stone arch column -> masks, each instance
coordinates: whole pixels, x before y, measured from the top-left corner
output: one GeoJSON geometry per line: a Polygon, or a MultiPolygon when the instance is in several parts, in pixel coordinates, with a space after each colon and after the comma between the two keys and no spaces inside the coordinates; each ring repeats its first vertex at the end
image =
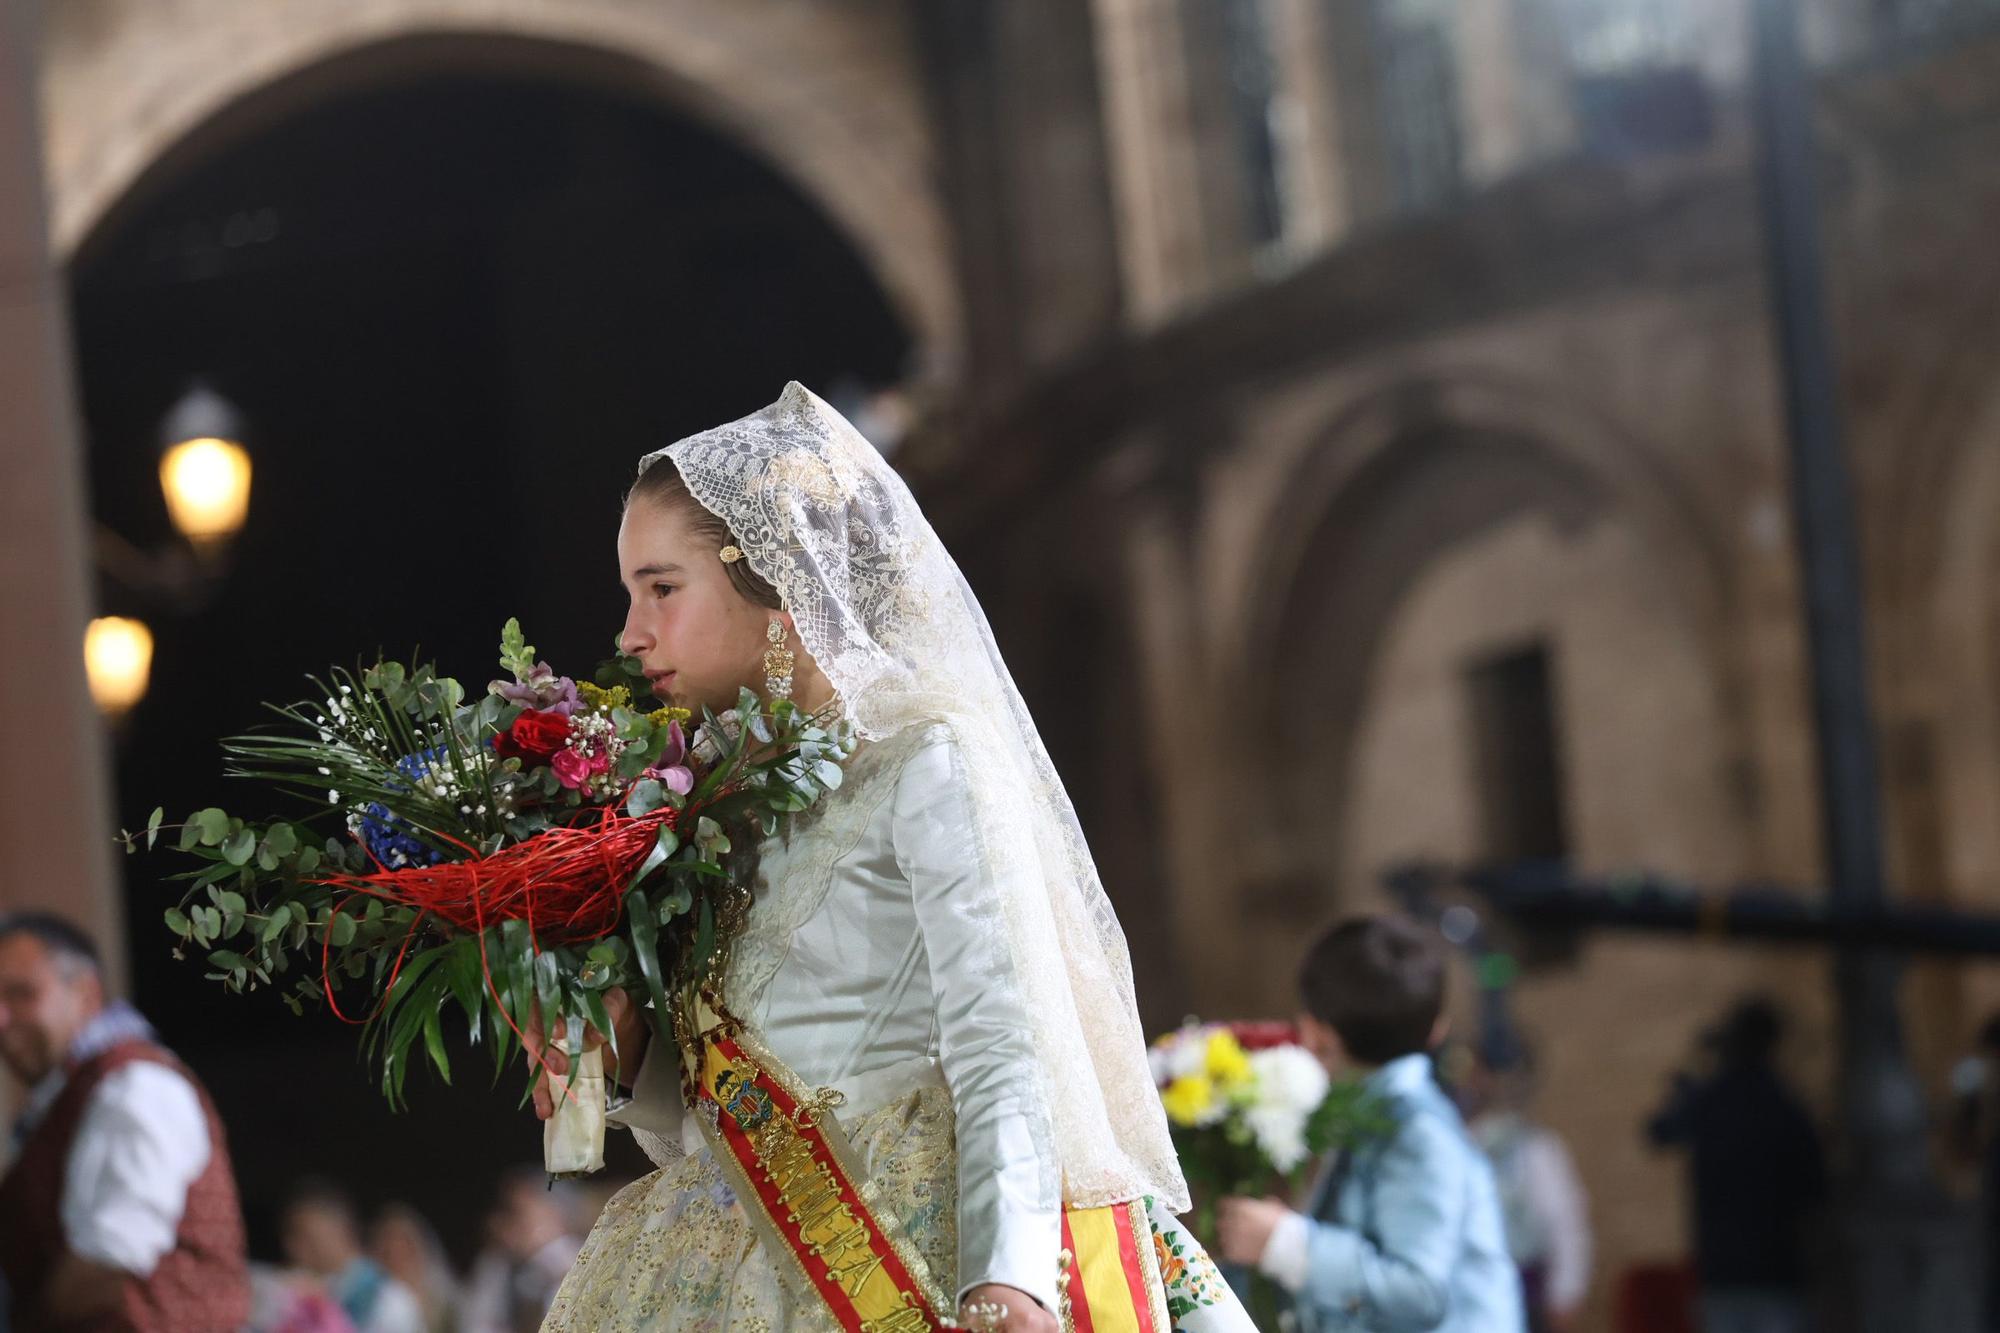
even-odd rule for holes
{"type": "MultiPolygon", "coordinates": [[[[92,706],[82,670],[81,647],[92,598],[88,574],[90,542],[74,389],[67,353],[70,335],[60,276],[47,250],[42,171],[32,102],[34,25],[23,6],[0,7],[0,465],[9,479],[0,506],[0,557],[9,576],[0,587],[0,627],[14,671],[34,683],[34,704],[14,712],[9,762],[0,774],[0,912],[31,909],[60,912],[96,938],[115,990],[124,990],[126,949],[112,849],[105,727],[92,706]]],[[[23,1090],[0,1071],[0,1105],[13,1106],[23,1090]]]]}
{"type": "MultiPolygon", "coordinates": [[[[1879,556],[1870,562],[1870,625],[1892,883],[1898,894],[1975,911],[2000,911],[2000,615],[2000,396],[1993,387],[1998,361],[1986,331],[1991,327],[2000,272],[1978,236],[1962,231],[1925,249],[1927,273],[1952,275],[1934,301],[1932,337],[1910,348],[1892,338],[1864,347],[1887,389],[1856,421],[1865,534],[1879,556]]],[[[1914,1059],[1926,1078],[1941,1077],[1981,1019],[2000,1004],[2000,985],[1982,969],[1919,959],[1912,968],[1909,1037],[1914,1059]]]]}
{"type": "Polygon", "coordinates": [[[897,9],[860,3],[715,5],[679,0],[644,5],[602,0],[263,0],[252,6],[229,0],[97,0],[93,4],[52,7],[45,47],[43,98],[53,241],[59,256],[72,257],[113,208],[161,164],[229,133],[232,109],[263,110],[303,90],[386,77],[448,61],[509,64],[666,100],[748,145],[818,200],[878,272],[922,346],[921,375],[949,380],[958,362],[960,313],[947,222],[933,182],[933,153],[916,53],[897,9]]]}

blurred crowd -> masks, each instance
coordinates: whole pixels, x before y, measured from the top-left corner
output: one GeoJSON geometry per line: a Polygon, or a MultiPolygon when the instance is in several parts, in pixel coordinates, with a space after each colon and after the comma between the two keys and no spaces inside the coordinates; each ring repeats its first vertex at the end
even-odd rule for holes
{"type": "Polygon", "coordinates": [[[536,1168],[524,1167],[501,1178],[485,1227],[484,1247],[468,1273],[455,1271],[438,1236],[419,1209],[407,1203],[390,1203],[364,1222],[349,1196],[328,1182],[308,1182],[296,1192],[284,1210],[281,1226],[284,1267],[250,1267],[252,1302],[250,1327],[258,1333],[523,1333],[538,1329],[561,1281],[576,1258],[586,1226],[580,1196],[566,1184],[552,1183],[536,1168]]]}
{"type": "MultiPolygon", "coordinates": [[[[282,1265],[251,1263],[222,1127],[199,1080],[165,1049],[140,1013],[107,997],[92,941],[58,917],[0,916],[0,1056],[26,1092],[0,1192],[0,1271],[6,1278],[5,1329],[246,1327],[262,1333],[510,1333],[538,1328],[590,1225],[585,1197],[528,1166],[499,1177],[470,1271],[458,1271],[419,1206],[395,1202],[366,1215],[337,1183],[303,1181],[282,1209],[275,1238],[282,1265]]],[[[1490,1014],[1478,1033],[1446,1046],[1442,1004],[1448,961],[1443,941],[1406,919],[1375,917],[1340,924],[1309,953],[1301,973],[1301,1040],[1334,1073],[1363,1079],[1407,1108],[1391,1141],[1332,1153],[1305,1200],[1223,1200],[1217,1253],[1241,1274],[1267,1274],[1303,1305],[1342,1306],[1351,1289],[1402,1304],[1413,1320],[1440,1302],[1477,1316],[1414,1328],[1578,1333],[1594,1284],[1588,1198],[1563,1139],[1536,1116],[1534,1062],[1528,1044],[1490,1014]]],[[[1781,1072],[1782,1014],[1766,1000],[1747,998],[1709,1027],[1642,1132],[1657,1147],[1686,1157],[1690,1258],[1609,1277],[1609,1326],[1619,1333],[1806,1333],[1814,1327],[1812,1294],[1825,1269],[1822,1225],[1831,1191],[1820,1126],[1781,1072]]],[[[1942,1124],[1949,1153],[1982,1184],[1987,1255],[2000,1256],[2000,1018],[1994,1019],[1956,1072],[1942,1124]]]]}
{"type": "Polygon", "coordinates": [[[253,1329],[260,1333],[512,1333],[537,1329],[589,1226],[581,1193],[527,1166],[501,1176],[486,1217],[482,1248],[468,1273],[455,1272],[434,1229],[412,1204],[392,1204],[365,1218],[349,1194],[331,1181],[302,1182],[284,1207],[275,1239],[283,1265],[252,1264],[224,1128],[200,1080],[166,1049],[140,1012],[107,996],[98,952],[90,938],[60,918],[36,913],[0,917],[0,1057],[27,1095],[16,1114],[5,1176],[0,1182],[0,1330],[253,1329]]]}

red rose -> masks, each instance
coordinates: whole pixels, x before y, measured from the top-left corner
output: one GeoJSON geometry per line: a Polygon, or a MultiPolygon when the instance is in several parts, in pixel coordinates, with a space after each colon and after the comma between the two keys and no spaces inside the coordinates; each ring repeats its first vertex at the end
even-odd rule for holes
{"type": "Polygon", "coordinates": [[[1230,1023],[1226,1025],[1246,1051],[1257,1051],[1282,1045],[1297,1044],[1301,1039],[1294,1023],[1278,1020],[1253,1020],[1230,1023]]]}
{"type": "Polygon", "coordinates": [[[538,765],[545,765],[563,748],[570,732],[570,719],[561,713],[539,710],[526,710],[517,716],[508,730],[496,734],[493,743],[494,751],[504,758],[517,757],[538,765]]]}

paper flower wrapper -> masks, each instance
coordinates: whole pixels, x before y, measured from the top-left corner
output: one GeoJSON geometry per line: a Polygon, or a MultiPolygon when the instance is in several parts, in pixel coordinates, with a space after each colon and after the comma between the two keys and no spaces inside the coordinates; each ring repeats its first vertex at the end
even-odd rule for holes
{"type": "Polygon", "coordinates": [[[570,1058],[572,1073],[568,1076],[550,1074],[551,1089],[555,1102],[555,1112],[544,1125],[545,1168],[551,1176],[561,1177],[589,1174],[603,1169],[606,1128],[607,1092],[603,1074],[602,1047],[594,1047],[570,1058]]]}

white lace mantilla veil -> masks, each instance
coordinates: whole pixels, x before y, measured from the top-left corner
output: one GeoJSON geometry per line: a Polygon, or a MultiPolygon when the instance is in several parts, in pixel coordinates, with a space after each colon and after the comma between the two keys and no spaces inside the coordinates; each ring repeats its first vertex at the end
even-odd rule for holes
{"type": "Polygon", "coordinates": [[[641,470],[661,456],[672,459],[694,498],[728,524],[754,570],[776,588],[804,644],[836,690],[861,739],[880,740],[917,724],[942,724],[961,749],[987,881],[1000,887],[1021,1003],[1034,1022],[1034,1039],[1069,1204],[1086,1208],[1147,1196],[1177,1212],[1188,1208],[1188,1195],[1146,1056],[1127,947],[1073,809],[971,590],[900,477],[853,425],[818,397],[794,381],[775,403],[738,421],[694,435],[641,459],[641,470]]]}

